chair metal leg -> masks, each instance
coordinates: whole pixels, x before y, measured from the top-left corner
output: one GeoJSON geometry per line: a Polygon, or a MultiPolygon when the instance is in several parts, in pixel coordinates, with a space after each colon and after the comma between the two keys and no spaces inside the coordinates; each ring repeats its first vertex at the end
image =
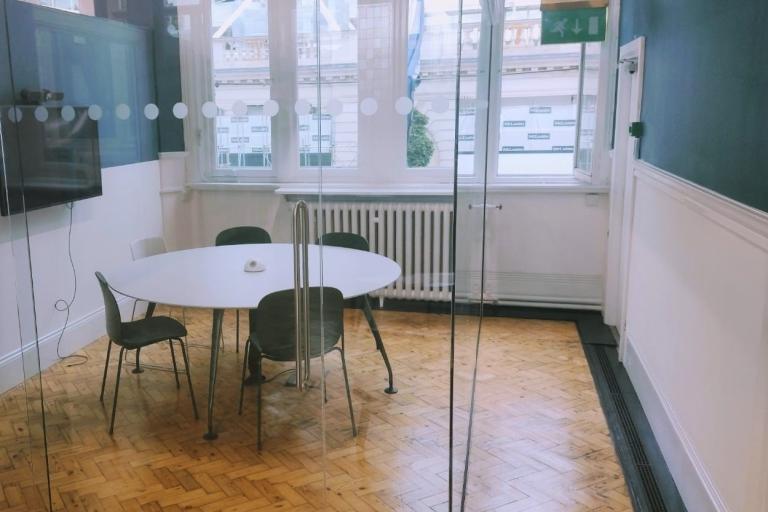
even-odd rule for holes
{"type": "Polygon", "coordinates": [[[341,356],[342,368],[344,378],[349,410],[352,426],[353,437],[357,437],[357,430],[355,421],[354,416],[353,407],[351,399],[351,395],[348,375],[346,366],[344,350],[337,348],[339,351],[341,356]]]}
{"type": "MultiPolygon", "coordinates": [[[[257,378],[257,447],[257,451],[261,452],[262,444],[262,380],[257,378]]],[[[261,360],[261,354],[257,358],[257,375],[262,375],[261,360]]]]}
{"type": "Polygon", "coordinates": [[[123,355],[126,349],[123,347],[121,347],[120,352],[114,393],[112,413],[111,418],[109,432],[110,436],[113,434],[117,404],[119,389],[123,359],[123,355]]]}
{"type": "MultiPolygon", "coordinates": [[[[135,367],[132,373],[139,374],[144,372],[140,365],[140,353],[141,349],[137,349],[135,363],[135,367]]],[[[147,309],[145,315],[145,319],[152,317],[156,308],[157,304],[152,302],[148,302],[147,309]]]]}
{"type": "Polygon", "coordinates": [[[397,388],[394,387],[393,380],[393,372],[383,342],[373,315],[369,299],[367,295],[363,297],[363,311],[375,340],[377,349],[381,354],[385,364],[388,374],[389,386],[384,390],[388,394],[393,394],[397,393],[397,388]]]}
{"type": "MultiPolygon", "coordinates": [[[[184,308],[182,308],[182,322],[186,330],[186,309],[184,308]]],[[[184,338],[185,344],[187,341],[187,337],[185,334],[184,338]]]]}
{"type": "Polygon", "coordinates": [[[143,373],[145,371],[141,368],[140,363],[140,354],[141,348],[137,349],[136,350],[135,363],[135,367],[132,371],[132,373],[137,374],[143,373]]]}
{"type": "Polygon", "coordinates": [[[107,376],[108,368],[110,361],[112,342],[112,340],[109,340],[108,345],[108,349],[105,364],[102,383],[101,388],[100,397],[100,401],[103,402],[104,393],[105,389],[105,385],[107,376]]]}
{"type": "Polygon", "coordinates": [[[244,390],[246,382],[246,372],[250,350],[251,344],[250,338],[245,342],[243,364],[241,377],[241,381],[238,414],[242,415],[243,408],[244,394],[244,390]]]}
{"type": "Polygon", "coordinates": [[[240,329],[240,309],[236,310],[236,353],[239,353],[239,349],[240,329]]]}
{"type": "MultiPolygon", "coordinates": [[[[222,323],[222,327],[220,331],[219,336],[220,349],[224,351],[224,337],[223,330],[224,332],[223,324],[224,323],[222,323]]],[[[225,314],[222,310],[221,316],[222,314],[222,322],[225,314]]],[[[216,314],[214,310],[214,315],[216,314]]]]}
{"type": "Polygon", "coordinates": [[[184,342],[180,339],[178,339],[182,351],[182,355],[185,367],[189,390],[194,412],[194,416],[196,420],[199,419],[198,409],[196,403],[191,377],[191,373],[189,360],[186,347],[184,342]]]}
{"type": "Polygon", "coordinates": [[[173,366],[173,370],[176,383],[177,389],[180,389],[179,373],[178,372],[175,354],[175,351],[172,339],[168,339],[170,347],[173,366]]]}

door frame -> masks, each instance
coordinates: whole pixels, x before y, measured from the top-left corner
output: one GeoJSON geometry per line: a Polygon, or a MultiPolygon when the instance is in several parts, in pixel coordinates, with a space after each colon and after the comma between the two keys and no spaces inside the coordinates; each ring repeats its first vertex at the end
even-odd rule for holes
{"type": "Polygon", "coordinates": [[[639,156],[639,139],[634,139],[630,136],[628,127],[632,123],[640,120],[642,107],[645,60],[645,37],[639,37],[620,47],[619,56],[618,82],[614,147],[611,174],[608,247],[606,265],[605,298],[603,314],[605,323],[616,327],[620,334],[619,347],[619,357],[622,361],[627,344],[625,339],[627,299],[635,193],[634,164],[639,156]]]}

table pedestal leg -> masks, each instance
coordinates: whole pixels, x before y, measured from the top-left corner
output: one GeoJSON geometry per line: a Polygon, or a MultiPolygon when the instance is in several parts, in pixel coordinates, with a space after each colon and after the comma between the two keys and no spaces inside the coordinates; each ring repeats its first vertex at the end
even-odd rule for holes
{"type": "Polygon", "coordinates": [[[219,340],[221,335],[223,315],[224,311],[220,309],[213,310],[213,320],[212,325],[210,366],[209,375],[208,406],[208,429],[203,438],[207,440],[215,440],[218,436],[214,429],[214,407],[215,389],[219,350],[219,340]]]}
{"type": "Polygon", "coordinates": [[[394,387],[393,382],[393,374],[391,366],[373,314],[368,296],[366,294],[363,298],[363,311],[372,333],[376,342],[376,347],[381,354],[385,364],[388,373],[389,385],[385,390],[386,393],[391,394],[397,393],[397,388],[394,387]]]}

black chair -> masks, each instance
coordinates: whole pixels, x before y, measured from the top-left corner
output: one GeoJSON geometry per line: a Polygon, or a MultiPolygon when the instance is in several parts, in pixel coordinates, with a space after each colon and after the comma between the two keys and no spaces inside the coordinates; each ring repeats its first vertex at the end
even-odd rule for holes
{"type": "MultiPolygon", "coordinates": [[[[262,228],[255,226],[239,226],[226,229],[220,232],[216,237],[215,242],[215,246],[243,245],[250,244],[271,244],[271,235],[262,228]]],[[[240,311],[236,309],[236,353],[239,353],[239,343],[240,335],[239,331],[240,323],[240,311]]]]}
{"type": "Polygon", "coordinates": [[[240,226],[223,230],[216,236],[215,243],[216,246],[253,244],[266,244],[271,243],[271,238],[269,233],[262,228],[254,226],[240,226]]]}
{"type": "MultiPolygon", "coordinates": [[[[257,309],[250,311],[250,335],[246,343],[238,412],[242,415],[246,368],[250,357],[255,360],[255,375],[262,375],[262,358],[280,362],[296,362],[296,333],[294,300],[295,294],[293,289],[271,293],[263,298],[257,309]]],[[[310,287],[309,291],[310,327],[310,357],[315,358],[333,351],[340,352],[353,435],[357,435],[345,358],[343,317],[344,301],[342,294],[338,289],[326,287],[310,287]]],[[[257,448],[261,449],[261,437],[262,386],[269,380],[256,379],[257,397],[257,448]]]]}
{"type": "Polygon", "coordinates": [[[95,273],[102,291],[105,307],[106,324],[109,341],[99,401],[103,401],[106,381],[110,359],[112,344],[118,345],[120,349],[120,355],[118,364],[109,434],[113,433],[121,373],[124,353],[131,350],[139,350],[144,347],[158,343],[168,341],[170,345],[173,368],[177,389],[180,388],[179,373],[177,366],[173,341],[178,341],[181,347],[185,368],[195,419],[199,418],[190,373],[190,365],[185,345],[183,339],[187,334],[186,328],[179,322],[169,317],[161,316],[154,316],[139,320],[128,322],[122,322],[117,302],[107,281],[99,271],[95,273]]]}
{"type": "MultiPolygon", "coordinates": [[[[372,312],[372,308],[367,294],[352,300],[358,303],[363,311],[375,341],[377,350],[381,353],[383,359],[388,373],[388,380],[389,386],[385,389],[385,393],[392,394],[398,393],[393,384],[393,372],[382,339],[372,312]]],[[[319,245],[339,247],[364,251],[368,252],[370,248],[368,241],[362,236],[354,233],[340,232],[335,232],[322,235],[318,241],[319,245]]]]}

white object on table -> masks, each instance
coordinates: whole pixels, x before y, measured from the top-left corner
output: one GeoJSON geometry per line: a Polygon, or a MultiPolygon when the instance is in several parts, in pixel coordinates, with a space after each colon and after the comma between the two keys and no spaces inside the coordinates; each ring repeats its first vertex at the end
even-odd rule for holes
{"type": "Polygon", "coordinates": [[[267,268],[261,263],[253,259],[249,259],[251,260],[246,261],[244,268],[244,272],[263,272],[267,268]]]}
{"type": "MultiPolygon", "coordinates": [[[[205,439],[215,439],[213,412],[216,373],[222,317],[224,309],[255,309],[265,295],[294,287],[292,244],[251,244],[200,248],[156,255],[131,262],[121,268],[104,272],[111,287],[120,294],[139,300],[188,308],[214,309],[212,332],[208,411],[208,431],[205,439]],[[243,272],[243,262],[255,258],[267,268],[262,272],[243,272]]],[[[401,275],[401,267],[393,260],[374,253],[337,247],[309,245],[309,286],[325,286],[339,289],[345,299],[362,296],[389,285],[401,275]]]]}

